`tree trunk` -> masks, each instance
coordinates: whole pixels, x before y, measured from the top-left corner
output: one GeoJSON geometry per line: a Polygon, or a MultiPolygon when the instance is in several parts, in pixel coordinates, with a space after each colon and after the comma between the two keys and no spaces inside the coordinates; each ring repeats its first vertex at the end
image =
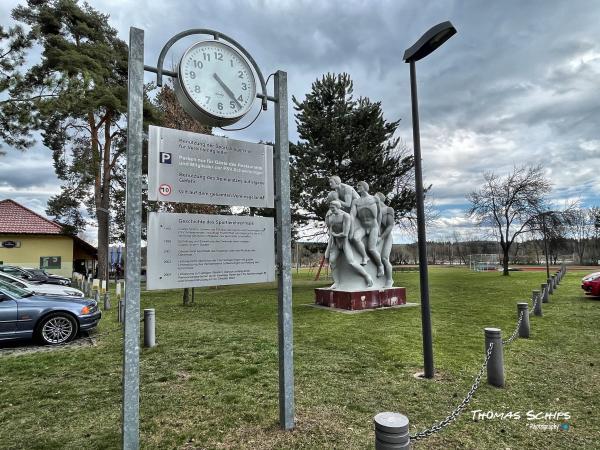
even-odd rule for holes
{"type": "Polygon", "coordinates": [[[106,210],[97,209],[98,231],[98,271],[97,278],[105,280],[108,266],[108,237],[109,219],[108,208],[100,207],[106,210]]]}
{"type": "Polygon", "coordinates": [[[506,247],[504,248],[503,249],[503,276],[509,276],[509,272],[508,268],[509,266],[509,253],[510,247],[506,247]]]}

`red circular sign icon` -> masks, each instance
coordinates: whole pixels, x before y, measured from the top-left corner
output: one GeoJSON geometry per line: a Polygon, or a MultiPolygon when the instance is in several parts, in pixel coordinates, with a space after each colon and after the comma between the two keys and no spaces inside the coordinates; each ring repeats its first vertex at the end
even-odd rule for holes
{"type": "Polygon", "coordinates": [[[161,184],[159,187],[159,193],[164,196],[166,196],[170,195],[172,191],[172,187],[168,184],[161,184]]]}

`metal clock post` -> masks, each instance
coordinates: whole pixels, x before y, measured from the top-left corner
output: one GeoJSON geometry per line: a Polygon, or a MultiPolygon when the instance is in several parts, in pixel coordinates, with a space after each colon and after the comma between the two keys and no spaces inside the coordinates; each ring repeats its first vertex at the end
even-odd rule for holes
{"type": "Polygon", "coordinates": [[[176,79],[176,91],[183,107],[195,117],[210,125],[224,125],[236,122],[250,109],[251,99],[235,96],[224,78],[215,72],[213,76],[214,80],[228,95],[229,101],[216,110],[200,104],[179,78],[186,69],[180,65],[178,73],[163,70],[164,59],[171,46],[181,38],[197,34],[212,35],[214,40],[196,44],[187,51],[191,51],[198,46],[211,44],[232,52],[232,58],[238,52],[244,55],[239,64],[250,64],[258,76],[260,85],[260,92],[254,84],[252,95],[261,99],[261,108],[266,111],[268,101],[275,103],[275,144],[274,148],[277,276],[278,282],[279,404],[280,425],[288,431],[294,427],[293,331],[292,308],[291,235],[287,87],[287,72],[277,71],[274,75],[275,96],[267,95],[265,80],[258,66],[250,54],[233,39],[217,31],[206,29],[191,29],[175,35],[164,46],[159,56],[157,67],[145,66],[143,61],[144,41],[144,30],[130,27],[128,100],[127,180],[126,218],[127,228],[127,249],[124,348],[123,387],[123,449],[139,449],[139,336],[141,243],[141,181],[143,98],[143,80],[144,70],[157,74],[157,86],[162,86],[162,76],[166,75],[176,79]],[[234,104],[239,110],[225,114],[225,108],[235,109],[234,104]]]}

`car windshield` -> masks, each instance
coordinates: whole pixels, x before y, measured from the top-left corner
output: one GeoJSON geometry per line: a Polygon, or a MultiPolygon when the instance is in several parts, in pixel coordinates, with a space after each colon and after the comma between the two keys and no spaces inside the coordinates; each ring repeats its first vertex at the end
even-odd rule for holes
{"type": "Polygon", "coordinates": [[[44,270],[40,269],[27,269],[27,271],[35,275],[40,276],[46,276],[46,274],[44,270]]]}
{"type": "Polygon", "coordinates": [[[29,290],[23,289],[13,284],[0,280],[0,290],[3,291],[13,297],[18,298],[22,298],[32,296],[34,293],[29,290]]]}

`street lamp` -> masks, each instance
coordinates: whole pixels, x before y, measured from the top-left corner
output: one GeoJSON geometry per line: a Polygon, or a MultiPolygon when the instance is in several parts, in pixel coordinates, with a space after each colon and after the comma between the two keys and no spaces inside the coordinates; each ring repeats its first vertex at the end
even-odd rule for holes
{"type": "Polygon", "coordinates": [[[545,217],[547,213],[547,212],[542,214],[543,231],[544,245],[546,264],[547,279],[550,279],[549,263],[549,259],[547,241],[547,233],[545,217]]]}
{"type": "Polygon", "coordinates": [[[418,241],[422,322],[424,365],[424,377],[433,379],[434,371],[429,297],[426,236],[424,210],[424,198],[421,157],[416,75],[415,62],[430,54],[457,32],[450,22],[446,21],[431,28],[412,46],[405,51],[403,59],[410,64],[411,96],[414,152],[416,194],[418,241]]]}

